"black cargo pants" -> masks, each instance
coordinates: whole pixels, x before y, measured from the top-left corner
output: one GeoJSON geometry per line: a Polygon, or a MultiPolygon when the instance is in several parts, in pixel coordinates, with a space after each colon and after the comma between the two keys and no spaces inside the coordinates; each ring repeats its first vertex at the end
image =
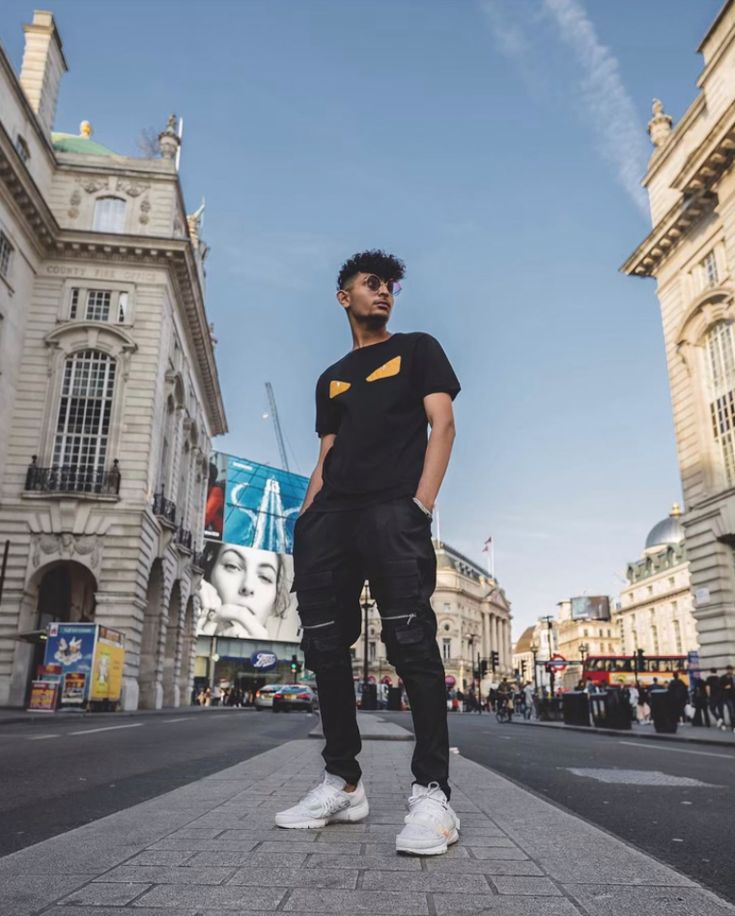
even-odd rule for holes
{"type": "Polygon", "coordinates": [[[366,577],[380,614],[387,657],[404,683],[410,701],[416,741],[411,767],[417,784],[437,782],[449,798],[448,773],[449,758],[445,674],[436,639],[437,621],[429,600],[436,586],[436,562],[429,519],[410,497],[403,497],[361,509],[323,512],[312,506],[296,521],[294,541],[294,583],[303,631],[302,644],[306,666],[315,673],[325,740],[323,755],[327,771],[356,785],[362,773],[356,758],[362,747],[357,722],[350,647],[358,638],[362,627],[360,597],[366,577]]]}

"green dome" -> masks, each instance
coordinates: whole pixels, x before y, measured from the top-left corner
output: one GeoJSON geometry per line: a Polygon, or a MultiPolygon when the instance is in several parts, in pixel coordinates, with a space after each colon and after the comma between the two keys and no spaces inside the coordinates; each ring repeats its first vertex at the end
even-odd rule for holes
{"type": "Polygon", "coordinates": [[[52,133],[52,144],[54,149],[58,152],[92,155],[107,156],[117,156],[118,154],[101,144],[86,137],[82,136],[63,133],[52,133]]]}

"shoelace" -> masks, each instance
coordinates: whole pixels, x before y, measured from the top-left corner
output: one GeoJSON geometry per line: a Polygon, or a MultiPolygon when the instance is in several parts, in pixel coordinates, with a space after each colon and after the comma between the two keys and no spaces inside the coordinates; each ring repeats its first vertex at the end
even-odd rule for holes
{"type": "Polygon", "coordinates": [[[303,804],[308,804],[312,803],[320,805],[322,810],[328,813],[332,813],[338,808],[342,806],[340,797],[329,791],[337,788],[324,781],[311,789],[303,799],[303,804]]]}
{"type": "Polygon", "coordinates": [[[439,822],[446,811],[448,806],[446,801],[443,800],[443,792],[441,797],[434,792],[439,791],[438,787],[430,787],[426,793],[411,797],[408,801],[409,811],[409,817],[416,822],[420,822],[425,817],[434,822],[439,822]],[[423,807],[419,812],[418,808],[428,802],[432,803],[430,806],[423,807]]]}

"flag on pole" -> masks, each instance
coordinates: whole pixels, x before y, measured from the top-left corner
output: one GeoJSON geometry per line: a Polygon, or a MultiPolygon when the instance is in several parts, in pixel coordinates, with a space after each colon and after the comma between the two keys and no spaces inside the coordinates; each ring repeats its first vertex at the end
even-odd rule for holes
{"type": "Polygon", "coordinates": [[[482,549],[482,552],[488,552],[489,546],[492,542],[492,536],[490,536],[485,542],[482,549]]]}

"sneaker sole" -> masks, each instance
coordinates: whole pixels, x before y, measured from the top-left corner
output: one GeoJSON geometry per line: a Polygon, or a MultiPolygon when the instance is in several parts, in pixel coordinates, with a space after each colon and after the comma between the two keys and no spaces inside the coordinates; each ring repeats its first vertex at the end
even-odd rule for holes
{"type": "Polygon", "coordinates": [[[275,820],[276,826],[288,829],[317,829],[322,828],[331,824],[344,823],[352,823],[360,821],[366,818],[369,813],[369,805],[366,799],[365,801],[355,806],[351,806],[327,818],[316,818],[295,822],[279,822],[279,815],[276,815],[275,820]]]}
{"type": "Polygon", "coordinates": [[[396,843],[396,852],[399,854],[422,856],[437,855],[445,854],[448,850],[448,846],[455,844],[459,841],[459,833],[456,829],[447,839],[446,841],[434,847],[422,848],[412,848],[407,845],[400,845],[398,841],[396,843]]]}

